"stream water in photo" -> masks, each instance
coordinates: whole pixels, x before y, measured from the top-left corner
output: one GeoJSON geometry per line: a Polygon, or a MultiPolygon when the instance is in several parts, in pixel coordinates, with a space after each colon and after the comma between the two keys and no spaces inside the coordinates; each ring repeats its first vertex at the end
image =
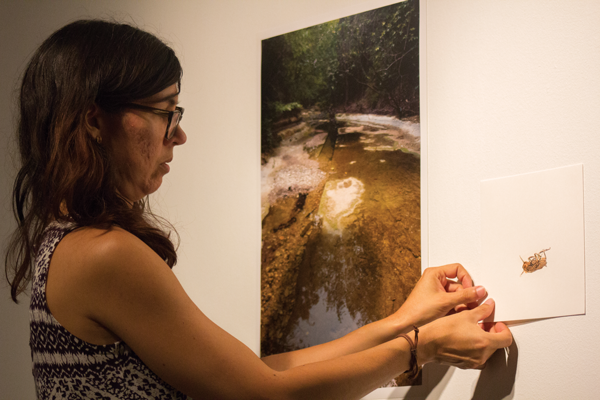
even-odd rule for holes
{"type": "Polygon", "coordinates": [[[262,356],[316,345],[336,339],[366,324],[388,316],[400,307],[420,277],[420,169],[418,123],[406,122],[404,126],[382,125],[380,121],[365,121],[369,116],[359,116],[353,121],[345,117],[345,126],[338,128],[332,157],[319,157],[323,146],[305,145],[316,137],[325,142],[326,133],[312,131],[306,138],[299,133],[291,134],[278,153],[263,166],[263,218],[262,278],[262,321],[261,344],[262,356]]]}

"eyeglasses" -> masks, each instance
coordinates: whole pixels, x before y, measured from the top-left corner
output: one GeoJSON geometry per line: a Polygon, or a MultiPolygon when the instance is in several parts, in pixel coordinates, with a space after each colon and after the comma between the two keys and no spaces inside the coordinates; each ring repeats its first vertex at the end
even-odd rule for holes
{"type": "Polygon", "coordinates": [[[165,140],[169,140],[173,137],[182,118],[184,112],[184,108],[180,107],[176,107],[175,111],[170,111],[156,108],[133,103],[126,103],[121,106],[125,108],[137,109],[143,111],[151,112],[158,115],[168,115],[168,123],[166,129],[165,136],[165,140]]]}

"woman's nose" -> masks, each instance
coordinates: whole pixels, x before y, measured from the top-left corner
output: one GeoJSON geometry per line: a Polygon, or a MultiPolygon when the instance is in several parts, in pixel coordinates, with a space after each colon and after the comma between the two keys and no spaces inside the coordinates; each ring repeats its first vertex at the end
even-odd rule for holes
{"type": "Polygon", "coordinates": [[[175,135],[173,137],[173,143],[176,145],[183,145],[187,140],[187,136],[183,129],[182,129],[181,125],[178,125],[176,129],[175,135]]]}

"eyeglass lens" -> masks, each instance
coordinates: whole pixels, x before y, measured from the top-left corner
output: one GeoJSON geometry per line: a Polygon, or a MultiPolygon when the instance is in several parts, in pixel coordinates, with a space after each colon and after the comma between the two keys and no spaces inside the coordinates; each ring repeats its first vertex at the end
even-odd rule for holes
{"type": "Polygon", "coordinates": [[[174,135],[181,120],[182,113],[179,111],[177,111],[173,113],[168,129],[167,136],[167,140],[171,139],[174,135]]]}

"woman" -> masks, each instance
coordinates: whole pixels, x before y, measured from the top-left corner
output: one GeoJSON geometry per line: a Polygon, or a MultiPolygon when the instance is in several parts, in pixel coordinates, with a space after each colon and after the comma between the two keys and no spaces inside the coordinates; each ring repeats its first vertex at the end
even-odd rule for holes
{"type": "Polygon", "coordinates": [[[459,264],[427,269],[404,305],[390,317],[363,327],[335,341],[294,352],[258,358],[251,350],[210,321],[191,301],[171,271],[177,256],[166,229],[146,207],[146,197],[158,189],[173,157],[174,147],[185,143],[187,137],[179,125],[184,109],[177,107],[182,69],[173,51],[154,36],[127,25],[92,20],[74,22],[57,31],[40,46],[27,67],[21,89],[18,133],[22,165],[14,185],[14,206],[19,226],[7,253],[6,266],[14,301],[32,280],[30,315],[33,370],[38,398],[178,398],[357,399],[407,370],[413,373],[426,362],[444,362],[463,368],[480,368],[496,349],[510,345],[513,337],[501,322],[484,329],[477,323],[493,312],[493,301],[477,306],[486,293],[483,287],[473,287],[469,274],[459,264]]]}

